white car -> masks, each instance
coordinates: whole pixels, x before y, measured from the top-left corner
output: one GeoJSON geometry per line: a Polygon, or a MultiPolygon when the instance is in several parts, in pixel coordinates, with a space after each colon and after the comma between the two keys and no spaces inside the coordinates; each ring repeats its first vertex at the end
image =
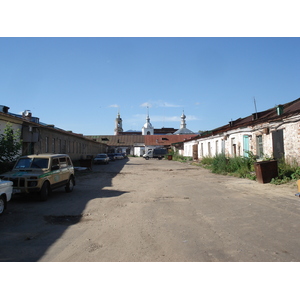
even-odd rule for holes
{"type": "Polygon", "coordinates": [[[94,159],[94,163],[97,164],[108,164],[109,162],[109,158],[107,154],[98,154],[94,159]]]}
{"type": "Polygon", "coordinates": [[[124,157],[122,153],[116,153],[114,154],[115,156],[116,161],[117,160],[124,159],[124,157]]]}
{"type": "Polygon", "coordinates": [[[11,181],[6,181],[0,180],[0,215],[3,214],[3,213],[7,206],[7,202],[11,199],[13,188],[13,182],[11,181]]]}

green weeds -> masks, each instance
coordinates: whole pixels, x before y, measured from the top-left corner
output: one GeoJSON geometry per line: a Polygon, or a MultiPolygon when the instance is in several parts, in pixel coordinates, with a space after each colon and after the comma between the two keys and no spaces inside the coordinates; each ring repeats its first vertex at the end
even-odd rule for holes
{"type": "Polygon", "coordinates": [[[187,157],[179,154],[178,151],[171,151],[173,152],[169,152],[165,157],[167,160],[169,155],[172,155],[172,160],[178,161],[181,162],[189,162],[193,160],[191,157],[187,157]]]}
{"type": "MultiPolygon", "coordinates": [[[[209,169],[214,173],[224,175],[228,175],[237,177],[242,178],[247,178],[252,180],[256,180],[256,176],[254,166],[255,161],[256,163],[256,157],[250,153],[249,153],[248,157],[227,157],[223,154],[217,155],[214,157],[205,157],[196,165],[209,169]]],[[[278,161],[278,177],[272,179],[271,183],[277,185],[283,184],[300,179],[300,168],[296,162],[289,164],[283,159],[278,161]]]]}

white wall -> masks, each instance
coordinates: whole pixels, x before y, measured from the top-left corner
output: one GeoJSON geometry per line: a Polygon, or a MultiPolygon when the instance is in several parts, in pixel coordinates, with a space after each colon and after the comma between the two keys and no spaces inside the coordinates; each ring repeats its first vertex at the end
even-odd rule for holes
{"type": "Polygon", "coordinates": [[[142,157],[145,152],[145,147],[134,147],[134,154],[133,152],[134,156],[138,156],[140,157],[141,155],[142,157]]]}
{"type": "Polygon", "coordinates": [[[198,157],[200,160],[204,157],[209,156],[213,157],[217,154],[222,153],[222,148],[226,156],[233,157],[236,153],[236,156],[243,156],[245,147],[244,142],[244,136],[248,136],[249,145],[249,149],[254,155],[258,155],[257,148],[257,136],[262,136],[263,152],[264,156],[273,157],[273,132],[277,130],[283,130],[283,136],[285,160],[289,163],[298,163],[300,166],[300,116],[294,116],[280,121],[270,123],[268,122],[262,123],[255,126],[241,129],[232,130],[225,132],[220,135],[206,137],[184,143],[184,156],[193,157],[193,145],[198,144],[198,157]]]}

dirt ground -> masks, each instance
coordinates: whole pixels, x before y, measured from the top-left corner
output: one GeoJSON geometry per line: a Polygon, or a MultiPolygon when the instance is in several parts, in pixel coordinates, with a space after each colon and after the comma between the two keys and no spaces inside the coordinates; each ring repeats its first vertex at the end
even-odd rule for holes
{"type": "Polygon", "coordinates": [[[5,262],[39,261],[45,262],[203,262],[300,261],[300,199],[295,196],[297,189],[295,184],[279,186],[226,176],[217,175],[199,167],[173,161],[155,159],[146,161],[142,158],[130,158],[103,165],[94,166],[92,171],[79,172],[73,193],[67,194],[63,189],[55,190],[47,202],[40,202],[33,197],[23,198],[16,197],[9,203],[8,210],[0,219],[0,261],[5,262]]]}

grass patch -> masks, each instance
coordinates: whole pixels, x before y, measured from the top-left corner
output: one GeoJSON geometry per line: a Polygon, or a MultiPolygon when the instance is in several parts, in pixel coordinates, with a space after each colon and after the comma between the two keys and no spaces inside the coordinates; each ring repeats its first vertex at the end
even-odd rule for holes
{"type": "Polygon", "coordinates": [[[253,180],[257,179],[254,173],[254,161],[252,157],[237,157],[233,158],[227,157],[223,154],[220,154],[213,157],[205,157],[201,160],[200,165],[205,168],[210,169],[214,173],[224,175],[229,175],[241,178],[248,178],[253,180]]]}
{"type": "Polygon", "coordinates": [[[171,151],[173,152],[169,152],[165,157],[165,159],[168,159],[168,155],[172,155],[172,160],[182,162],[191,162],[193,160],[192,157],[187,157],[179,154],[178,151],[171,151]]]}
{"type": "MultiPolygon", "coordinates": [[[[224,175],[228,175],[237,177],[242,178],[247,178],[252,180],[256,180],[256,176],[254,166],[256,160],[253,155],[249,155],[249,157],[227,157],[223,154],[212,157],[205,157],[198,163],[194,163],[194,164],[210,170],[214,173],[224,175]]],[[[279,185],[283,184],[300,179],[300,168],[296,162],[289,164],[283,159],[278,161],[278,177],[272,179],[271,184],[279,185]]]]}

